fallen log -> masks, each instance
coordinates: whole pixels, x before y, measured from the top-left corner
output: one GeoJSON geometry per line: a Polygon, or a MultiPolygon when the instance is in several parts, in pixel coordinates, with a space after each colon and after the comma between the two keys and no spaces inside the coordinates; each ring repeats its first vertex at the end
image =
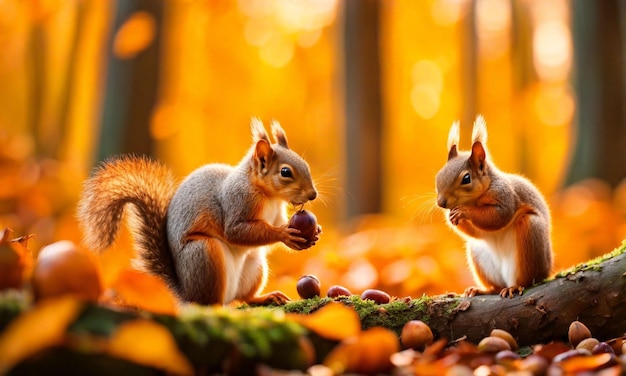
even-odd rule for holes
{"type": "MultiPolygon", "coordinates": [[[[427,323],[437,338],[444,338],[450,341],[463,339],[476,343],[490,334],[491,330],[496,328],[505,330],[513,335],[521,346],[560,340],[567,341],[568,327],[572,321],[578,320],[586,324],[596,338],[603,340],[623,335],[626,331],[626,254],[622,249],[595,260],[582,264],[571,270],[560,273],[552,279],[524,291],[523,295],[512,298],[502,298],[498,295],[486,295],[467,298],[456,295],[446,295],[407,300],[398,300],[389,304],[377,305],[364,303],[357,297],[341,298],[344,303],[355,307],[360,316],[364,329],[375,326],[384,326],[399,333],[403,325],[409,320],[421,320],[427,323]]],[[[301,301],[288,304],[284,309],[289,312],[307,313],[325,305],[328,299],[311,302],[301,301]]]]}

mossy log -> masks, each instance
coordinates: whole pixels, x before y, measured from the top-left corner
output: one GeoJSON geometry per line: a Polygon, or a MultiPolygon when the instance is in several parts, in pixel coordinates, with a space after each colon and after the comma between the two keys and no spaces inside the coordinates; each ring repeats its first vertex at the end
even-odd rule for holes
{"type": "MultiPolygon", "coordinates": [[[[587,325],[594,337],[603,340],[626,334],[626,253],[621,249],[610,254],[559,274],[554,278],[525,290],[523,295],[512,298],[503,298],[498,295],[486,295],[469,298],[452,295],[425,297],[408,301],[401,300],[380,306],[365,304],[354,298],[343,299],[346,303],[355,307],[361,318],[363,327],[384,326],[399,333],[402,327],[408,320],[417,319],[427,323],[436,337],[454,341],[462,339],[477,343],[495,328],[506,330],[513,335],[521,346],[550,342],[554,340],[567,340],[568,327],[572,321],[578,320],[587,325]]],[[[325,304],[326,299],[311,304],[305,301],[290,303],[283,309],[294,312],[309,312],[325,304]]]]}

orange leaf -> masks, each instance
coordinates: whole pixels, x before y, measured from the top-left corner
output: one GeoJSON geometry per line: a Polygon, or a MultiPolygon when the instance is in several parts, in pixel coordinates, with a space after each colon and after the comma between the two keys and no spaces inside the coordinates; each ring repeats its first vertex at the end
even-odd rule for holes
{"type": "Polygon", "coordinates": [[[574,374],[594,371],[616,362],[614,354],[606,353],[589,356],[578,356],[565,360],[559,364],[564,374],[574,374]]]}
{"type": "Polygon", "coordinates": [[[53,298],[42,301],[31,310],[24,313],[15,319],[0,336],[0,374],[4,374],[14,365],[48,347],[59,344],[63,341],[66,329],[78,314],[82,304],[74,298],[67,297],[53,298]]]}
{"type": "Polygon", "coordinates": [[[193,375],[194,371],[192,366],[188,360],[180,351],[174,339],[169,331],[163,326],[149,320],[143,319],[139,319],[123,323],[111,337],[108,348],[108,353],[113,356],[143,365],[149,366],[164,370],[169,373],[180,375],[193,375]]]}
{"type": "Polygon", "coordinates": [[[115,291],[121,300],[121,304],[135,307],[152,312],[175,315],[177,312],[177,306],[176,299],[163,280],[155,276],[132,269],[125,269],[119,273],[117,280],[111,286],[115,291]]]}
{"type": "Polygon", "coordinates": [[[391,356],[399,351],[399,345],[398,336],[393,332],[387,329],[380,327],[376,327],[365,331],[356,337],[349,338],[343,341],[330,352],[324,361],[324,365],[333,370],[336,374],[340,374],[348,372],[353,373],[364,373],[371,374],[388,371],[392,367],[391,356]]]}
{"type": "Polygon", "coordinates": [[[312,314],[306,315],[291,314],[287,316],[298,322],[309,329],[315,332],[322,337],[333,340],[340,340],[355,336],[359,334],[361,330],[361,323],[358,315],[355,310],[342,304],[334,302],[330,302],[312,314]]]}
{"type": "Polygon", "coordinates": [[[0,232],[0,289],[11,288],[21,288],[24,281],[31,274],[33,262],[32,255],[27,248],[27,242],[33,236],[31,235],[14,239],[10,239],[12,231],[8,228],[0,232]]]}

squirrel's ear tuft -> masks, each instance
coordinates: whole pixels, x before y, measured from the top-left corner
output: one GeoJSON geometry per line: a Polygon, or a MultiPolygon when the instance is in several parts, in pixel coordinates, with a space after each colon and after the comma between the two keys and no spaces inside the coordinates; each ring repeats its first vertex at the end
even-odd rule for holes
{"type": "Polygon", "coordinates": [[[459,139],[460,139],[460,125],[459,121],[455,121],[452,125],[448,136],[447,147],[449,151],[448,160],[449,160],[457,155],[459,139]]]}
{"type": "Polygon", "coordinates": [[[253,138],[253,141],[256,142],[260,140],[264,140],[268,142],[270,141],[266,131],[263,124],[261,120],[255,117],[252,117],[250,125],[253,138]]]}
{"type": "Polygon", "coordinates": [[[281,126],[278,121],[273,120],[271,123],[271,129],[273,136],[278,144],[283,147],[288,149],[288,143],[285,131],[284,130],[281,126]]]}
{"type": "Polygon", "coordinates": [[[472,133],[472,143],[480,142],[484,147],[487,142],[487,132],[486,123],[482,115],[478,115],[474,123],[472,133]]]}

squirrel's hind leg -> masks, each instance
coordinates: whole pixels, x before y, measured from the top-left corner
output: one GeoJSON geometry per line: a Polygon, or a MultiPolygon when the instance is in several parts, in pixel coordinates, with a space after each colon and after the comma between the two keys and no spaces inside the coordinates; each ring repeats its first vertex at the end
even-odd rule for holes
{"type": "Polygon", "coordinates": [[[251,304],[266,305],[270,304],[283,305],[291,300],[289,297],[280,291],[275,291],[262,295],[260,294],[266,285],[268,272],[268,269],[265,246],[251,251],[246,256],[244,262],[238,287],[237,298],[251,304]]]}
{"type": "Polygon", "coordinates": [[[227,251],[223,243],[215,238],[206,238],[194,239],[183,246],[179,253],[175,267],[178,278],[178,294],[182,300],[189,302],[194,302],[200,304],[225,304],[225,298],[228,280],[226,275],[227,271],[226,264],[224,257],[227,251]]]}

